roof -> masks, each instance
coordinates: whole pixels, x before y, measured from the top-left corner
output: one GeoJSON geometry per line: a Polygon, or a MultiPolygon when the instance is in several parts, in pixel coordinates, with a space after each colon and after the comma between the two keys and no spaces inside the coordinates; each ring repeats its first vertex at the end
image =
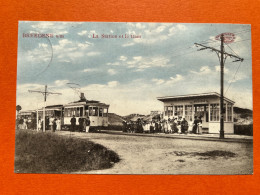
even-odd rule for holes
{"type": "MultiPolygon", "coordinates": [[[[164,102],[171,101],[176,100],[174,101],[181,100],[190,100],[200,98],[219,98],[221,97],[219,93],[215,92],[212,92],[208,93],[193,94],[183,95],[171,96],[157,97],[157,100],[164,102]]],[[[235,102],[225,97],[224,96],[224,100],[234,104],[235,102]]]]}
{"type": "Polygon", "coordinates": [[[80,101],[74,102],[64,105],[64,107],[77,106],[83,105],[94,106],[107,107],[108,109],[109,105],[104,103],[100,103],[99,101],[89,100],[85,100],[87,101],[80,101]]]}

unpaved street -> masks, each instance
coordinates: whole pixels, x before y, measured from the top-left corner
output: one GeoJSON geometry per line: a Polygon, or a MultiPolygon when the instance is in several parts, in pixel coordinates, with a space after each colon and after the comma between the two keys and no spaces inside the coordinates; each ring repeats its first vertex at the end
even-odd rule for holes
{"type": "MultiPolygon", "coordinates": [[[[236,143],[226,142],[206,141],[185,139],[175,139],[152,137],[136,136],[118,135],[114,135],[98,133],[73,133],[72,137],[77,137],[86,138],[90,140],[103,145],[119,154],[121,161],[109,169],[86,172],[76,172],[82,174],[253,174],[253,143],[236,143]],[[196,154],[210,151],[217,151],[215,150],[228,152],[236,154],[232,157],[230,156],[224,157],[202,156],[196,154]]],[[[65,136],[69,136],[70,132],[57,132],[57,133],[65,136]]]]}

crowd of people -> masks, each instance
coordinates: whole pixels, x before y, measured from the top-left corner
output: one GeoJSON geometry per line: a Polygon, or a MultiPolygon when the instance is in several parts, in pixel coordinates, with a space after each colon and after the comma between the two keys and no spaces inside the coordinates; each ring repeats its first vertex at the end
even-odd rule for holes
{"type": "MultiPolygon", "coordinates": [[[[36,118],[37,117],[26,117],[18,116],[16,123],[17,129],[29,129],[34,130],[43,131],[44,123],[44,121],[42,117],[40,117],[38,118],[38,123],[36,118]]],[[[90,121],[89,117],[86,117],[78,118],[78,125],[75,124],[77,124],[77,120],[74,115],[70,120],[71,126],[70,124],[69,130],[73,132],[75,131],[84,132],[82,131],[89,132],[90,125],[90,121]]],[[[61,119],[60,117],[50,116],[52,117],[46,116],[45,119],[45,130],[50,130],[53,132],[62,130],[61,129],[61,119]]]]}
{"type": "MultiPolygon", "coordinates": [[[[90,120],[88,116],[87,117],[79,118],[78,121],[78,131],[81,132],[86,131],[84,132],[89,132],[90,124],[90,120]]],[[[74,114],[70,121],[71,124],[70,129],[72,132],[76,131],[77,127],[76,129],[76,122],[77,121],[74,114]]]]}
{"type": "Polygon", "coordinates": [[[180,121],[176,118],[165,120],[166,119],[160,120],[161,119],[157,120],[146,121],[140,118],[136,121],[130,121],[132,120],[126,121],[126,120],[122,122],[123,124],[123,132],[134,133],[167,133],[165,134],[172,133],[176,133],[187,134],[188,132],[192,133],[197,134],[201,133],[202,123],[202,121],[200,117],[195,117],[195,119],[190,130],[189,132],[189,130],[190,126],[188,122],[184,117],[180,121]]]}

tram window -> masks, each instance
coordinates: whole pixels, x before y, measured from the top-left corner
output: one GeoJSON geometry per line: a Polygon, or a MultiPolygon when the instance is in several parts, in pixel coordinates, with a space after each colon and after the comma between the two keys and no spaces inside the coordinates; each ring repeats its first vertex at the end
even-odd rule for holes
{"type": "Polygon", "coordinates": [[[71,115],[71,108],[68,108],[67,111],[67,117],[70,117],[71,115]]]}
{"type": "Polygon", "coordinates": [[[99,108],[99,116],[101,116],[102,118],[103,108],[99,108]]]}
{"type": "Polygon", "coordinates": [[[89,108],[89,115],[92,116],[98,116],[98,107],[93,107],[89,108]]]}
{"type": "Polygon", "coordinates": [[[89,113],[88,106],[85,106],[85,114],[84,112],[85,116],[89,116],[89,113]]]}
{"type": "Polygon", "coordinates": [[[90,107],[89,110],[89,116],[98,116],[98,107],[90,107]]]}
{"type": "Polygon", "coordinates": [[[83,115],[83,107],[80,107],[80,117],[84,116],[83,115]]]}
{"type": "Polygon", "coordinates": [[[76,112],[75,116],[78,117],[80,116],[80,111],[79,113],[80,108],[78,106],[76,109],[75,107],[75,112],[76,112]]]}
{"type": "Polygon", "coordinates": [[[75,108],[71,108],[69,109],[70,111],[70,116],[71,118],[74,114],[75,116],[74,109],[75,108]]]}
{"type": "Polygon", "coordinates": [[[108,110],[109,109],[105,108],[103,110],[103,117],[107,117],[108,110]]]}
{"type": "Polygon", "coordinates": [[[74,108],[68,108],[68,117],[73,117],[71,116],[75,115],[75,111],[74,108]]]}

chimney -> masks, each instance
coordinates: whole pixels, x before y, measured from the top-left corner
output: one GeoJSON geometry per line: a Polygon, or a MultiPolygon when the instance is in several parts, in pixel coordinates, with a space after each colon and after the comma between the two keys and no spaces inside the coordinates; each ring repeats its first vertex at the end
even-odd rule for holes
{"type": "Polygon", "coordinates": [[[83,92],[82,94],[81,92],[80,96],[80,100],[86,100],[86,99],[83,92]]]}

